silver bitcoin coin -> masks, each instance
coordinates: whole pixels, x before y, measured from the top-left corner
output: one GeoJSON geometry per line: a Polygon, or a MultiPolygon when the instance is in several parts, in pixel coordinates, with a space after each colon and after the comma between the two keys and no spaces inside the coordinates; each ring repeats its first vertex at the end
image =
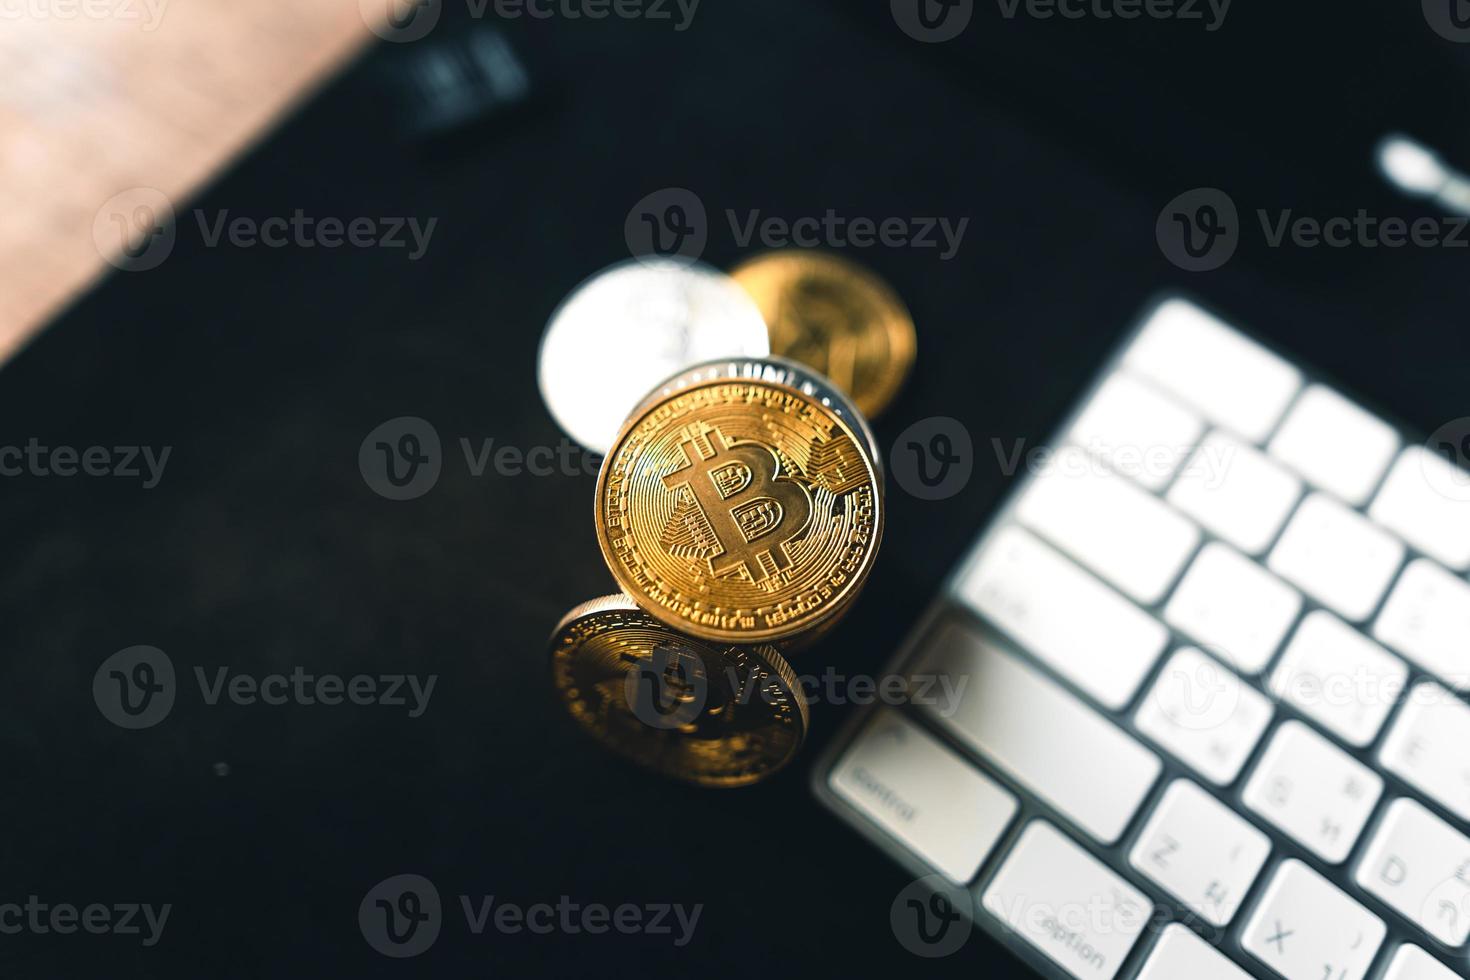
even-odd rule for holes
{"type": "Polygon", "coordinates": [[[816,370],[789,359],[772,355],[761,357],[736,357],[720,358],[693,365],[670,376],[651,389],[639,403],[635,411],[691,385],[718,379],[747,379],[768,381],[796,389],[817,399],[830,408],[862,436],[864,444],[881,475],[883,458],[874,435],[867,421],[850,400],[835,384],[816,370]]]}
{"type": "Polygon", "coordinates": [[[539,356],[539,388],[549,411],[566,435],[590,451],[605,455],[627,415],[656,384],[687,366],[722,357],[760,357],[769,353],[769,332],[757,307],[742,289],[722,273],[704,264],[642,258],[619,263],[599,272],[574,289],[552,315],[542,339],[539,356]]]}

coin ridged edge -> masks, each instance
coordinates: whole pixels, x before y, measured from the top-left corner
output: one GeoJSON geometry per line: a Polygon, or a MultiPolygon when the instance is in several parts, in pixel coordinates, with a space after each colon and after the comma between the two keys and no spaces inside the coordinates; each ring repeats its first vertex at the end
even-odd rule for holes
{"type": "Polygon", "coordinates": [[[625,593],[620,592],[584,601],[571,609],[561,618],[551,632],[549,640],[554,643],[560,634],[578,620],[598,613],[618,611],[631,612],[642,611],[642,607],[625,593]]]}
{"type": "MultiPolygon", "coordinates": [[[[673,387],[679,382],[697,371],[758,363],[770,364],[796,377],[806,379],[809,384],[826,389],[825,396],[840,403],[832,407],[864,437],[875,468],[881,476],[885,471],[881,451],[870,425],[849,394],[819,371],[801,362],[785,356],[765,355],[761,356],[740,356],[713,358],[693,364],[668,376],[655,385],[633,410],[637,414],[646,406],[669,395],[687,390],[692,385],[719,378],[691,379],[682,385],[673,387]]],[[[750,378],[739,375],[728,375],[723,379],[731,381],[758,380],[793,388],[798,386],[767,378],[750,378]]]]}

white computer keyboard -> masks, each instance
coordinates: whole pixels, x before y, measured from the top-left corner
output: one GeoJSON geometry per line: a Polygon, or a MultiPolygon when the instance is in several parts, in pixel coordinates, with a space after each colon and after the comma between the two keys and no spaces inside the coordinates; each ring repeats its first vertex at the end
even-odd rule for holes
{"type": "Polygon", "coordinates": [[[918,877],[937,873],[970,891],[970,917],[1045,977],[1180,980],[1283,977],[1287,980],[1445,980],[1470,973],[1470,583],[1470,475],[1194,303],[1171,297],[1153,306],[1056,440],[985,531],[890,669],[960,696],[868,710],[853,719],[816,769],[817,796],[918,877]]]}

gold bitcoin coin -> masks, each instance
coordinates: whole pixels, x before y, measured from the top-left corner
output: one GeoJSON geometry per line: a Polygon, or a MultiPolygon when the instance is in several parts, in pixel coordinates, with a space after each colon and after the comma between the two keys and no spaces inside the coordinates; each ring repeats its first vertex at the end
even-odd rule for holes
{"type": "Polygon", "coordinates": [[[639,408],[620,432],[599,473],[595,518],[602,553],[622,589],[652,615],[679,630],[704,639],[737,643],[777,642],[792,639],[838,616],[857,595],[873,564],[883,530],[882,480],[861,438],[837,412],[812,395],[763,379],[719,379],[691,385],[639,408]]]}
{"type": "Polygon", "coordinates": [[[571,611],[556,628],[551,639],[551,667],[556,693],[578,724],[600,742],[623,757],[661,773],[702,786],[731,787],[751,784],[776,772],[796,755],[808,728],[808,710],[792,669],[772,645],[740,646],[703,642],[680,634],[643,611],[625,595],[616,595],[586,602],[571,611]]]}
{"type": "Polygon", "coordinates": [[[739,265],[730,275],[754,298],[769,328],[772,354],[796,360],[820,371],[850,395],[860,411],[870,418],[879,415],[898,393],[910,370],[916,354],[916,337],[912,317],[896,293],[874,273],[846,259],[828,253],[784,249],[757,256],[739,265]]]}

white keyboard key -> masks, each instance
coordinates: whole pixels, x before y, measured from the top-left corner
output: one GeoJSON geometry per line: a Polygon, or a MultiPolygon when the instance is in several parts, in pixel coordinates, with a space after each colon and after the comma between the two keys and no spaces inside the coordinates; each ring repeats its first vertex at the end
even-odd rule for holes
{"type": "Polygon", "coordinates": [[[1328,612],[1318,609],[1304,619],[1271,676],[1271,691],[1351,745],[1363,747],[1371,743],[1408,682],[1407,665],[1328,612]]]}
{"type": "Polygon", "coordinates": [[[1130,864],[1209,922],[1219,927],[1229,924],[1271,852],[1270,838],[1189,780],[1178,779],[1169,786],[1131,851],[1130,864]]]}
{"type": "Polygon", "coordinates": [[[1273,550],[1267,563],[1271,569],[1350,621],[1359,622],[1370,616],[1404,558],[1403,544],[1372,523],[1323,493],[1313,493],[1304,500],[1273,550]]]}
{"type": "Polygon", "coordinates": [[[1325,861],[1336,865],[1346,859],[1383,790],[1382,778],[1301,722],[1289,721],[1281,724],[1242,793],[1244,803],[1325,861]]]}
{"type": "Polygon", "coordinates": [[[1188,928],[1177,923],[1171,923],[1165,929],[1136,980],[1243,980],[1251,980],[1250,976],[1188,928]]]}
{"type": "Polygon", "coordinates": [[[1398,436],[1391,426],[1329,388],[1314,384],[1304,391],[1271,441],[1269,451],[1315,484],[1356,506],[1364,505],[1400,446],[1398,436]]]}
{"type": "Polygon", "coordinates": [[[1411,945],[1403,945],[1397,950],[1388,970],[1383,976],[1383,980],[1461,980],[1461,975],[1454,972],[1419,947],[1411,945]]]}
{"type": "Polygon", "coordinates": [[[1385,923],[1305,864],[1292,858],[1281,864],[1247,925],[1241,941],[1246,950],[1286,980],[1363,980],[1386,935],[1385,923]]]}
{"type": "Polygon", "coordinates": [[[1219,431],[1210,434],[1201,444],[1167,494],[1170,503],[1199,520],[1201,524],[1247,553],[1260,554],[1269,546],[1301,494],[1302,484],[1298,478],[1265,455],[1219,431]]]}
{"type": "Polygon", "coordinates": [[[1470,747],[1470,708],[1437,683],[1423,682],[1412,689],[1380,750],[1380,764],[1429,796],[1464,821],[1470,822],[1470,747]]]}
{"type": "Polygon", "coordinates": [[[962,885],[972,879],[1018,809],[1016,799],[918,725],[887,709],[876,714],[845,752],[830,776],[830,789],[953,881],[962,885]]]}
{"type": "Polygon", "coordinates": [[[1373,518],[1396,532],[1417,549],[1460,572],[1470,568],[1470,475],[1434,453],[1420,446],[1409,446],[1399,455],[1370,509],[1373,518]]]}
{"type": "Polygon", "coordinates": [[[1373,630],[1375,636],[1458,689],[1470,690],[1470,585],[1429,560],[1416,558],[1405,568],[1376,621],[1373,630]]]}
{"type": "Polygon", "coordinates": [[[1301,385],[1301,374],[1287,362],[1193,304],[1178,298],[1161,303],[1125,354],[1126,364],[1217,422],[1258,443],[1263,442],[1301,385]]]}
{"type": "Polygon", "coordinates": [[[1200,552],[1164,609],[1164,619],[1242,672],[1256,674],[1266,666],[1299,613],[1302,602],[1299,594],[1266,570],[1223,543],[1210,542],[1200,552]]]}
{"type": "Polygon", "coordinates": [[[1114,472],[1078,446],[1066,446],[1055,455],[1051,465],[1034,480],[1019,501],[1017,517],[1131,597],[1146,605],[1159,601],[1199,542],[1199,529],[1155,497],[1114,472]]]}
{"type": "Polygon", "coordinates": [[[957,587],[962,598],[1029,651],[1108,708],[1116,710],[1127,704],[1165,647],[1169,636],[1164,626],[1070,561],[1016,526],[1005,527],[996,534],[957,587]]]}
{"type": "Polygon", "coordinates": [[[1191,451],[1204,430],[1200,418],[1146,383],[1120,371],[1107,378],[1074,424],[1068,439],[1105,461],[1111,468],[1152,490],[1161,490],[1191,451]]]}
{"type": "Polygon", "coordinates": [[[1111,980],[1152,915],[1152,901],[1051,825],[1035,820],[1027,826],[982,896],[982,907],[1072,976],[1089,980],[1111,980]]]}
{"type": "Polygon", "coordinates": [[[1213,783],[1223,786],[1233,782],[1269,724],[1274,711],[1268,699],[1212,658],[1193,648],[1181,648],[1167,662],[1138,710],[1135,721],[1140,731],[1213,783]]]}
{"type": "Polygon", "coordinates": [[[957,707],[946,718],[936,713],[937,720],[961,740],[1106,845],[1119,839],[1163,768],[1160,760],[1126,733],[1034,669],[953,622],[937,636],[914,671],[971,678],[957,707]]]}
{"type": "Polygon", "coordinates": [[[1355,882],[1446,946],[1460,947],[1470,938],[1470,840],[1418,803],[1405,797],[1394,800],[1357,868],[1355,882]]]}

